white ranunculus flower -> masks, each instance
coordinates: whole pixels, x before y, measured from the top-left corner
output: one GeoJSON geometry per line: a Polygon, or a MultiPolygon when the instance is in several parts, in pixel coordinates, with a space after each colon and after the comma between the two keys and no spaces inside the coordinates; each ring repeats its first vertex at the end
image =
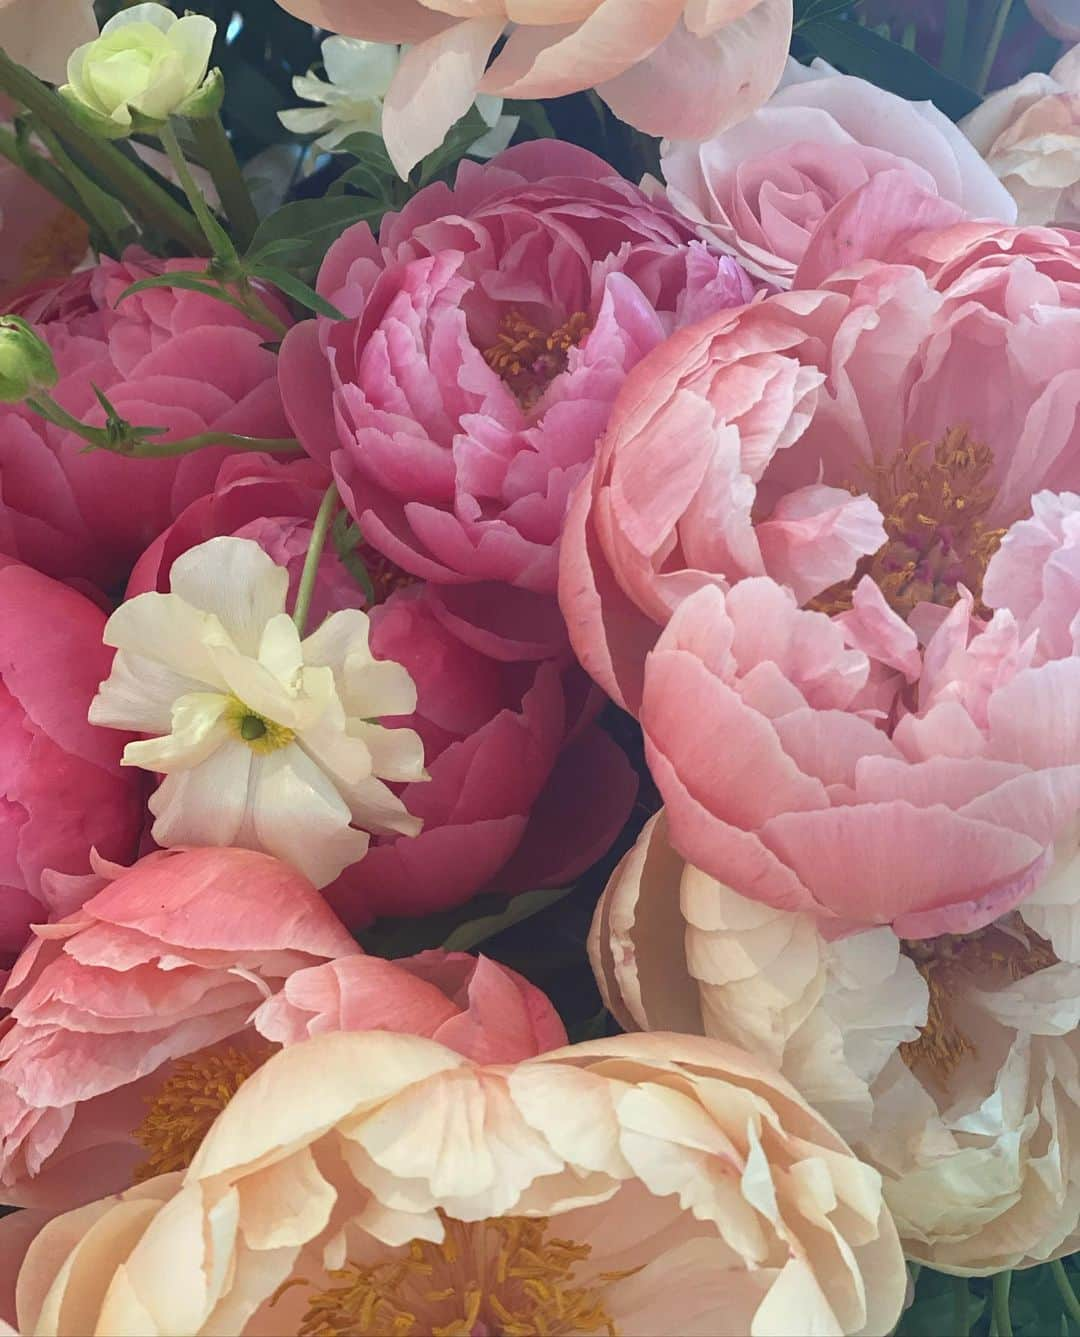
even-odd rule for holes
{"type": "Polygon", "coordinates": [[[62,81],[69,55],[79,44],[91,40],[98,32],[92,0],[0,0],[0,46],[11,59],[27,67],[39,77],[57,83],[62,81]]]}
{"type": "Polygon", "coordinates": [[[166,776],[150,801],[154,837],[162,846],[217,845],[263,850],[295,865],[317,886],[325,886],[366,853],[370,831],[416,835],[421,825],[382,781],[407,782],[425,779],[422,742],[414,730],[381,727],[379,717],[411,715],[416,705],[415,687],[404,666],[372,658],[368,645],[369,619],[361,610],[340,610],[303,641],[285,609],[289,577],[255,542],[223,536],[188,550],[171,567],[171,594],[146,593],[122,604],[106,625],[104,640],[118,650],[111,672],[91,706],[90,722],[152,735],[126,747],[123,761],[166,776]]]}
{"type": "Polygon", "coordinates": [[[68,83],[60,92],[109,124],[116,133],[125,134],[131,130],[133,113],[157,122],[192,109],[203,91],[217,25],[206,16],[189,14],[181,18],[159,3],[142,3],[121,11],[104,25],[98,38],[76,49],[68,61],[68,83]]]}
{"type": "MultiPolygon", "coordinates": [[[[293,78],[293,91],[303,99],[323,106],[289,110],[278,113],[283,126],[297,135],[319,134],[314,147],[331,153],[349,136],[363,132],[381,134],[384,99],[397,72],[403,49],[393,44],[372,42],[343,36],[332,36],[324,41],[321,48],[327,81],[310,74],[293,78]]],[[[490,131],[472,145],[468,154],[480,158],[491,157],[508,146],[520,118],[502,115],[503,99],[487,95],[477,95],[476,107],[490,131]]]]}
{"type": "Polygon", "coordinates": [[[668,845],[664,816],[657,816],[616,871],[598,907],[589,950],[602,992],[615,1016],[628,1029],[689,1031],[731,1041],[772,1062],[884,1178],[886,1196],[908,1256],[947,1271],[978,1274],[1059,1258],[1080,1248],[1080,868],[1077,838],[1059,848],[1056,870],[1019,911],[974,934],[905,942],[885,927],[829,942],[813,917],[752,902],[679,859],[668,845]]]}

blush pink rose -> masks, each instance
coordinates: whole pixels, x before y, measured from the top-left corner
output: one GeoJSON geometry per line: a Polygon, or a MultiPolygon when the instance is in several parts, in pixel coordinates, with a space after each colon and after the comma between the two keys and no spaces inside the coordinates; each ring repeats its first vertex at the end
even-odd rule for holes
{"type": "Polygon", "coordinates": [[[10,1011],[0,1042],[0,1199],[62,1209],[129,1185],[142,1162],[152,1170],[182,1168],[187,1144],[140,1138],[132,1130],[150,1131],[147,1102],[161,1095],[177,1066],[197,1055],[215,1065],[225,1086],[241,1081],[270,1051],[252,1042],[250,1015],[294,971],[360,950],[315,889],[296,870],[263,854],[231,848],[151,853],[129,869],[111,868],[112,879],[77,911],[56,923],[35,927],[33,941],[17,962],[0,1000],[10,1011]]]}
{"type": "MultiPolygon", "coordinates": [[[[261,345],[271,334],[218,300],[181,289],[149,289],[116,304],[124,290],[138,280],[162,272],[198,269],[196,261],[157,261],[131,253],[123,262],[108,259],[56,286],[26,296],[13,308],[35,324],[52,349],[61,377],[53,393],[62,406],[88,424],[101,425],[105,419],[92,387],[103,389],[121,414],[136,424],[166,427],[166,440],[213,431],[279,439],[291,435],[281,409],[274,355],[261,345]]],[[[87,452],[81,438],[52,426],[19,405],[0,410],[0,549],[55,577],[86,579],[105,591],[121,589],[136,558],[185,506],[210,489],[227,450],[215,447],[173,459],[131,460],[99,450],[87,452]]]]}
{"type": "Polygon", "coordinates": [[[563,551],[562,598],[575,647],[595,678],[641,715],[649,756],[680,853],[742,895],[831,918],[836,933],[856,924],[891,923],[905,938],[973,930],[1011,907],[1039,886],[1053,846],[1076,818],[1080,744],[1070,724],[1080,668],[1069,630],[1074,609],[1055,583],[1051,616],[1032,572],[1021,582],[990,559],[1021,544],[1039,553],[1063,536],[1046,581],[1068,568],[1068,522],[1041,501],[1031,522],[1034,493],[1067,493],[1080,486],[1080,248],[1070,234],[963,222],[919,231],[951,209],[895,172],[878,177],[832,214],[809,248],[794,289],[677,335],[631,375],[593,473],[576,497],[563,551]]]}
{"type": "MultiPolygon", "coordinates": [[[[454,188],[433,184],[384,221],[377,246],[365,224],[350,229],[328,254],[319,279],[320,291],[348,316],[342,323],[323,318],[295,327],[283,344],[280,373],[286,409],[309,454],[328,463],[366,541],[412,575],[450,587],[509,584],[525,592],[517,622],[531,622],[555,589],[559,539],[571,490],[587,470],[616,394],[630,369],[676,327],[750,299],[752,285],[735,261],[710,255],[665,203],[653,203],[599,159],[573,146],[544,141],[513,148],[483,167],[463,162],[454,188]]],[[[514,604],[502,597],[473,608],[509,657],[520,634],[512,625],[514,604]]]]}
{"type": "Polygon", "coordinates": [[[92,727],[86,722],[89,704],[110,667],[111,655],[102,644],[105,615],[83,596],[29,568],[0,557],[0,948],[0,979],[29,938],[31,924],[44,921],[58,910],[64,896],[51,874],[86,874],[93,848],[112,859],[132,858],[138,846],[144,815],[144,795],[139,775],[120,766],[126,736],[92,727]]]}
{"type": "Polygon", "coordinates": [[[388,151],[402,176],[442,142],[447,131],[472,105],[478,91],[513,99],[556,97],[594,87],[619,118],[650,134],[705,138],[742,118],[769,95],[781,75],[792,28],[792,0],[570,0],[553,8],[552,0],[484,0],[483,4],[425,0],[277,0],[289,12],[320,27],[374,41],[410,44],[386,98],[382,128],[388,151]],[[488,58],[509,25],[507,40],[489,67],[488,58]]]}
{"type": "Polygon", "coordinates": [[[810,238],[826,213],[839,201],[881,171],[904,169],[923,187],[960,206],[974,216],[1014,223],[1017,210],[1012,198],[962,133],[931,102],[911,103],[865,80],[841,74],[818,59],[809,67],[790,59],[781,86],[764,106],[722,134],[703,143],[686,140],[665,140],[660,153],[668,198],[707,242],[738,258],[752,274],[778,286],[789,288],[810,238]]]}
{"type": "Polygon", "coordinates": [[[546,995],[514,971],[487,958],[438,949],[394,961],[366,955],[346,957],[294,973],[254,1014],[253,1025],[265,1038],[284,1047],[330,1031],[382,1030],[431,1038],[477,1063],[507,1063],[529,1058],[567,1043],[566,1030],[546,995]]]}

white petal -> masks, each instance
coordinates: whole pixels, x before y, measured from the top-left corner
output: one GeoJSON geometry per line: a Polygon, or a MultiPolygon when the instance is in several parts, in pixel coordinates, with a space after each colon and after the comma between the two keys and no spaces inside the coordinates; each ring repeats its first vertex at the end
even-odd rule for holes
{"type": "Polygon", "coordinates": [[[333,36],[323,41],[321,49],[326,72],[332,83],[348,90],[351,94],[367,97],[383,97],[388,90],[400,63],[399,51],[396,45],[371,42],[340,36],[333,36]]]}
{"type": "Polygon", "coordinates": [[[160,3],[140,3],[121,11],[108,21],[101,29],[103,35],[134,24],[146,23],[166,33],[174,28],[178,21],[177,16],[160,3]]]}
{"type": "Polygon", "coordinates": [[[314,134],[336,123],[336,116],[332,110],[319,108],[302,108],[278,112],[278,118],[282,125],[292,133],[301,135],[314,134]]]}
{"type": "Polygon", "coordinates": [[[192,91],[201,84],[206,75],[217,29],[214,21],[204,15],[188,14],[179,19],[169,33],[170,44],[180,57],[187,82],[187,91],[192,91]]]}
{"type": "Polygon", "coordinates": [[[287,613],[280,613],[268,621],[263,631],[258,652],[258,661],[277,678],[290,686],[298,685],[303,662],[300,637],[293,619],[287,613]]]}
{"type": "Polygon", "coordinates": [[[313,728],[303,731],[297,738],[303,749],[334,782],[339,790],[368,778],[373,774],[373,760],[369,750],[361,739],[350,736],[346,731],[343,712],[334,717],[329,711],[313,728]]]}
{"type": "Polygon", "coordinates": [[[376,778],[371,777],[341,790],[348,803],[356,824],[375,834],[397,834],[410,837],[419,834],[423,827],[423,820],[412,815],[401,800],[384,784],[376,778]]]}
{"type": "Polygon", "coordinates": [[[289,575],[254,541],[229,537],[219,537],[194,547],[177,559],[171,570],[171,590],[194,607],[215,614],[240,651],[252,657],[257,655],[264,626],[271,618],[285,610],[289,575]]]}
{"type": "Polygon", "coordinates": [[[221,746],[235,736],[222,718],[229,700],[220,694],[204,694],[182,696],[174,706],[171,719],[172,731],[163,737],[131,743],[126,747],[123,758],[124,763],[165,774],[180,770],[189,770],[203,763],[221,746]]]}
{"type": "Polygon", "coordinates": [[[336,672],[341,672],[350,653],[365,652],[369,644],[370,622],[367,614],[358,609],[347,609],[331,614],[303,643],[303,657],[306,664],[330,666],[336,672]]]}
{"type": "Polygon", "coordinates": [[[207,642],[224,639],[223,629],[217,619],[173,594],[146,593],[122,603],[107,621],[103,635],[104,643],[123,651],[129,651],[160,663],[189,679],[211,689],[223,685],[207,642]]]}
{"type": "Polygon", "coordinates": [[[416,782],[429,778],[424,768],[424,746],[419,734],[408,728],[388,728],[366,721],[350,722],[350,733],[364,743],[372,758],[374,774],[381,779],[398,782],[416,782]]]}
{"type": "Polygon", "coordinates": [[[246,745],[239,741],[219,748],[209,759],[194,769],[169,775],[150,799],[149,806],[156,819],[152,831],[154,839],[162,846],[193,845],[229,846],[237,843],[247,811],[254,755],[246,745]]]}
{"type": "Polygon", "coordinates": [[[172,726],[172,707],[179,697],[200,691],[206,686],[142,655],[120,652],[115,657],[109,678],[103,683],[90,707],[88,718],[94,724],[154,734],[168,733],[172,726]]]}
{"type": "Polygon", "coordinates": [[[346,665],[344,702],[349,715],[367,719],[375,719],[388,716],[407,716],[415,712],[417,701],[416,687],[407,670],[395,661],[377,661],[365,656],[351,656],[346,665]]]}

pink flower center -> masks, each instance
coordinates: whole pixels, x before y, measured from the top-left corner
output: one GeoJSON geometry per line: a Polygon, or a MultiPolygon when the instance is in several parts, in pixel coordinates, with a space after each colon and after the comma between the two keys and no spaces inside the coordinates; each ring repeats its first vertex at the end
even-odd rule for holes
{"type": "Polygon", "coordinates": [[[574,312],[566,322],[549,332],[543,331],[515,308],[504,314],[500,321],[496,342],[482,353],[488,364],[507,384],[523,408],[530,409],[538,402],[552,381],[567,368],[570,349],[580,345],[592,330],[590,316],[584,311],[574,312]]]}

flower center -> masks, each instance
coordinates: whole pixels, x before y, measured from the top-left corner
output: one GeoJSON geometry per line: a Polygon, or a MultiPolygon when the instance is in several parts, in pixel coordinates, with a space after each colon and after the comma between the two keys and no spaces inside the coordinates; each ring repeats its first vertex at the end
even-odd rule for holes
{"type": "Polygon", "coordinates": [[[1006,530],[988,526],[986,518],[996,496],[988,478],[994,462],[990,448],[974,440],[966,428],[950,428],[936,447],[925,441],[901,451],[887,464],[873,466],[871,485],[851,491],[868,491],[881,510],[888,541],[873,555],[860,562],[853,579],[820,595],[811,605],[817,610],[832,613],[850,609],[852,593],[862,576],[869,574],[894,610],[906,618],[919,603],[928,602],[950,607],[958,601],[960,583],[972,591],[980,615],[987,614],[980,601],[984,574],[1006,530]]]}
{"type": "Polygon", "coordinates": [[[231,697],[225,711],[224,717],[239,739],[257,753],[268,754],[289,745],[295,739],[295,731],[277,723],[254,711],[236,697],[231,697]]]}
{"type": "MultiPolygon", "coordinates": [[[[312,1294],[296,1337],[496,1337],[528,1337],[531,1333],[554,1337],[601,1332],[617,1337],[615,1325],[603,1302],[604,1284],[631,1273],[599,1274],[600,1285],[581,1285],[574,1277],[575,1270],[590,1258],[591,1246],[549,1236],[549,1220],[512,1217],[464,1223],[442,1216],[447,1231],[441,1244],[415,1240],[394,1260],[363,1267],[352,1263],[328,1275],[335,1285],[312,1294]]],[[[281,1287],[273,1303],[290,1287],[311,1284],[300,1278],[281,1287]]]]}
{"type": "Polygon", "coordinates": [[[213,1123],[243,1083],[265,1061],[266,1053],[243,1053],[233,1047],[215,1052],[208,1051],[177,1061],[158,1093],[148,1100],[149,1108],[144,1120],[133,1133],[134,1140],[149,1153],[135,1173],[134,1182],[141,1183],[155,1176],[187,1168],[213,1123]]]}
{"type": "Polygon", "coordinates": [[[585,311],[574,312],[565,323],[548,333],[543,331],[515,308],[503,315],[495,343],[482,353],[488,364],[506,383],[524,408],[529,409],[535,405],[555,378],[566,370],[570,350],[580,345],[593,329],[590,318],[585,311]]]}
{"type": "Polygon", "coordinates": [[[89,233],[86,223],[76,214],[66,208],[59,211],[24,249],[17,284],[21,285],[46,277],[69,274],[85,255],[89,246],[89,233]]]}
{"type": "Polygon", "coordinates": [[[901,950],[913,961],[927,985],[929,993],[927,1020],[918,1039],[900,1044],[900,1054],[910,1069],[925,1063],[946,1079],[968,1053],[974,1054],[977,1047],[956,1021],[951,1000],[960,995],[964,985],[958,974],[977,976],[980,987],[1015,983],[1059,962],[1050,944],[1028,927],[1018,913],[1014,912],[973,934],[901,941],[901,950]]]}

